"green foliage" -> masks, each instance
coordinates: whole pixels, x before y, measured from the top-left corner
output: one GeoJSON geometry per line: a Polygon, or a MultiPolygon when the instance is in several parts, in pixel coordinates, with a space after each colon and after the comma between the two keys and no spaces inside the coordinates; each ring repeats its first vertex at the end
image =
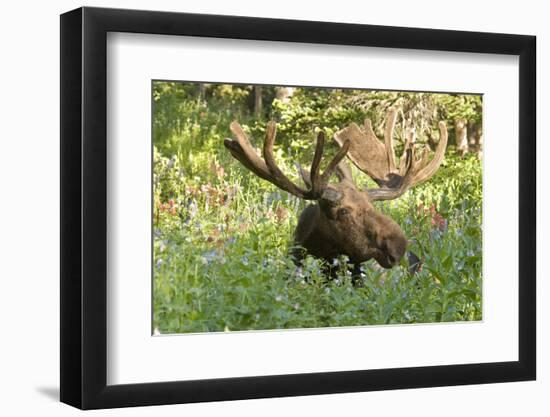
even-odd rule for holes
{"type": "Polygon", "coordinates": [[[482,119],[482,96],[478,95],[438,94],[438,101],[442,109],[442,115],[447,119],[465,119],[475,123],[481,123],[482,119]]]}
{"type": "MultiPolygon", "coordinates": [[[[362,286],[354,288],[345,257],[340,259],[341,268],[336,279],[329,280],[322,273],[322,261],[309,257],[299,267],[294,264],[289,255],[293,232],[299,213],[307,204],[253,175],[232,158],[223,146],[223,138],[231,136],[228,125],[237,118],[253,136],[254,145],[260,147],[265,121],[253,119],[249,102],[251,87],[213,86],[198,94],[197,84],[155,83],[154,160],[154,327],[161,333],[272,329],[402,323],[419,323],[481,319],[482,309],[481,209],[482,201],[481,162],[475,157],[460,158],[449,148],[444,164],[430,181],[410,191],[400,199],[379,204],[378,208],[396,220],[411,241],[410,249],[422,258],[424,264],[419,274],[410,275],[405,264],[390,270],[381,270],[373,260],[362,264],[362,286]]],[[[408,93],[398,93],[310,89],[298,89],[287,102],[275,101],[264,112],[279,121],[278,140],[275,155],[281,167],[294,181],[298,181],[293,161],[310,161],[312,156],[312,129],[316,126],[332,132],[352,121],[360,123],[365,116],[370,116],[377,127],[383,122],[379,110],[400,102],[402,111],[421,114],[418,105],[433,98],[408,93]],[[360,107],[368,100],[372,114],[360,107]],[[346,106],[354,100],[362,105],[346,106]]],[[[367,177],[354,169],[356,181],[364,185],[367,177]]],[[[452,111],[448,108],[437,108],[436,115],[452,111]]],[[[438,103],[446,100],[436,97],[438,103]]]]}
{"type": "Polygon", "coordinates": [[[290,144],[301,139],[303,149],[309,141],[303,139],[310,136],[314,126],[323,129],[329,137],[352,122],[361,124],[365,118],[369,118],[377,135],[382,138],[386,112],[391,107],[396,108],[401,116],[402,122],[397,124],[395,132],[397,139],[403,141],[404,128],[415,126],[419,141],[423,143],[437,136],[437,121],[446,119],[448,127],[453,132],[455,119],[465,119],[481,125],[482,96],[472,95],[373,91],[365,90],[317,89],[299,89],[288,102],[274,101],[271,116],[278,124],[281,142],[290,144]]]}

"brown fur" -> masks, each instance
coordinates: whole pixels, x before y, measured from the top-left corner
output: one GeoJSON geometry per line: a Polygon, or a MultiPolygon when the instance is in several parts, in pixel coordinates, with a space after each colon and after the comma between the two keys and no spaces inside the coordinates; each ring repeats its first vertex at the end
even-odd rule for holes
{"type": "MultiPolygon", "coordinates": [[[[398,224],[393,220],[377,211],[371,202],[367,192],[358,190],[349,179],[344,178],[340,183],[331,184],[327,187],[340,193],[341,197],[337,203],[320,199],[317,204],[313,204],[305,208],[300,216],[294,238],[295,244],[301,246],[311,255],[330,261],[342,254],[348,256],[351,262],[357,264],[373,258],[383,267],[390,268],[399,263],[406,250],[407,240],[398,224]]],[[[299,258],[303,256],[299,250],[294,252],[299,258]]]]}
{"type": "Polygon", "coordinates": [[[357,268],[359,264],[373,258],[384,268],[390,268],[398,264],[406,251],[407,240],[398,224],[390,218],[377,211],[371,202],[398,198],[415,185],[428,180],[438,169],[443,159],[447,143],[447,132],[444,122],[439,122],[440,140],[432,160],[426,150],[417,158],[415,154],[414,137],[409,135],[398,165],[394,153],[392,137],[397,115],[396,109],[389,109],[383,143],[374,135],[371,122],[366,119],[364,129],[353,123],[335,134],[334,138],[340,148],[321,175],[320,166],[325,140],[323,131],[318,132],[315,150],[310,172],[298,167],[306,188],[294,184],[277,166],[273,151],[276,133],[276,123],[272,121],[267,125],[262,158],[258,154],[240,125],[235,121],[229,126],[236,139],[225,139],[224,144],[234,157],[255,174],[282,189],[302,199],[316,201],[301,213],[294,236],[295,246],[303,248],[294,250],[295,257],[300,259],[307,253],[330,262],[340,255],[346,255],[357,268]],[[343,160],[346,156],[363,172],[367,174],[378,184],[379,188],[360,190],[354,184],[350,168],[343,160]],[[328,183],[333,173],[341,180],[337,183],[328,183]]]}

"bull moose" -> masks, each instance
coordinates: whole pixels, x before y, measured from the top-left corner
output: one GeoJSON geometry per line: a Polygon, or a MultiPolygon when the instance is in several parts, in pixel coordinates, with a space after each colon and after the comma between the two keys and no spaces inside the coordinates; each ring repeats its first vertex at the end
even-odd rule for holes
{"type": "MultiPolygon", "coordinates": [[[[294,235],[294,243],[307,253],[330,262],[340,255],[346,255],[352,264],[356,265],[373,258],[384,268],[391,268],[399,263],[406,252],[408,241],[400,226],[390,217],[381,213],[373,205],[374,201],[396,199],[413,187],[431,178],[438,169],[444,157],[448,137],[445,122],[439,122],[440,139],[432,159],[427,147],[417,154],[413,134],[407,135],[402,155],[397,163],[393,145],[393,135],[397,114],[394,108],[387,113],[383,143],[375,136],[370,119],[365,120],[363,128],[354,123],[335,133],[334,140],[341,147],[321,174],[320,168],[326,136],[321,130],[318,134],[310,172],[297,165],[306,188],[295,184],[282,172],[275,162],[273,151],[276,133],[276,122],[268,122],[263,149],[263,160],[257,153],[238,122],[234,121],[230,128],[236,139],[225,139],[224,144],[234,157],[256,175],[299,198],[317,202],[306,207],[301,213],[294,235]],[[350,168],[344,160],[346,156],[361,171],[373,179],[379,188],[359,189],[353,181],[350,168]],[[338,182],[330,182],[332,174],[337,174],[338,182]]],[[[295,253],[298,257],[303,257],[303,250],[295,253]]]]}

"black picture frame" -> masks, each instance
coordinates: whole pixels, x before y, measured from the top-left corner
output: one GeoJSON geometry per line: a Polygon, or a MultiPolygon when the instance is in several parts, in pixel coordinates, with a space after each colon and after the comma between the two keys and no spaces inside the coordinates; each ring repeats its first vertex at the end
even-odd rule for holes
{"type": "Polygon", "coordinates": [[[351,392],[534,380],[536,376],[536,39],[532,36],[273,19],[95,8],[84,7],[61,15],[61,305],[61,401],[82,409],[104,408],[351,392]],[[516,55],[519,61],[519,361],[506,362],[264,376],[120,385],[107,386],[107,302],[107,178],[106,41],[108,32],[121,32],[344,45],[516,55]]]}

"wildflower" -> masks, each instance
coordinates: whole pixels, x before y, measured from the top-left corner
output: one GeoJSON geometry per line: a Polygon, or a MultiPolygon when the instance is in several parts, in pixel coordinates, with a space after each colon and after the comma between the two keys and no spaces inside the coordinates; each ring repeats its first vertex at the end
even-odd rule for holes
{"type": "Polygon", "coordinates": [[[186,202],[188,215],[189,215],[189,218],[191,218],[195,217],[198,211],[198,206],[194,198],[189,197],[186,202]]]}
{"type": "Polygon", "coordinates": [[[433,227],[438,229],[439,231],[444,232],[447,230],[448,224],[447,220],[439,213],[436,212],[431,219],[431,224],[433,227]]]}
{"type": "Polygon", "coordinates": [[[277,191],[270,193],[264,195],[264,201],[267,205],[271,205],[274,201],[278,201],[282,200],[281,194],[277,191]]]}
{"type": "Polygon", "coordinates": [[[190,194],[192,196],[194,196],[198,194],[198,189],[195,187],[188,185],[186,186],[185,187],[185,193],[190,194]]]}
{"type": "Polygon", "coordinates": [[[203,264],[209,264],[215,260],[218,255],[218,253],[215,248],[212,250],[208,251],[203,254],[200,259],[203,264]]]}
{"type": "Polygon", "coordinates": [[[275,212],[275,216],[276,216],[278,222],[282,222],[287,219],[287,218],[289,214],[289,210],[281,206],[278,206],[275,212]]]}

